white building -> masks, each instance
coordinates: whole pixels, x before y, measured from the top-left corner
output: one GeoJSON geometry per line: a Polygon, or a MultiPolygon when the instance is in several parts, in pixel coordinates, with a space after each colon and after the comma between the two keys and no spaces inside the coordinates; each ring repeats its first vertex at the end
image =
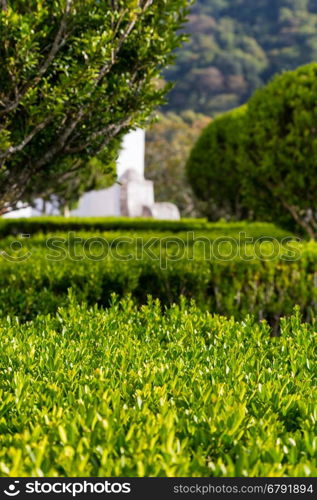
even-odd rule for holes
{"type": "MultiPolygon", "coordinates": [[[[153,217],[159,219],[179,219],[180,215],[177,207],[170,203],[155,203],[153,182],[144,178],[145,156],[145,131],[138,129],[125,136],[117,164],[117,170],[118,182],[109,188],[85,193],[80,200],[77,209],[71,211],[71,216],[99,216],[97,217],[108,216],[153,217]]],[[[41,209],[43,203],[39,200],[36,207],[30,207],[17,210],[6,215],[6,217],[31,217],[43,215],[41,209]]],[[[51,205],[47,203],[46,215],[58,215],[58,211],[51,205]]]]}

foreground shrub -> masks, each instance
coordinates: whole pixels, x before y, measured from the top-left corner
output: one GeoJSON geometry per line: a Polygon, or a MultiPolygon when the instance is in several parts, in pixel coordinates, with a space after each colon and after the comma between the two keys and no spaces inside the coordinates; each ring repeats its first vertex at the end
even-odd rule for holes
{"type": "Polygon", "coordinates": [[[256,323],[247,316],[242,323],[209,314],[187,305],[175,306],[162,313],[160,305],[151,303],[138,311],[128,299],[120,304],[116,302],[106,311],[78,306],[73,302],[55,316],[39,316],[35,321],[22,325],[12,319],[1,319],[0,381],[1,385],[0,420],[0,476],[298,476],[317,476],[316,434],[317,430],[316,349],[316,333],[314,327],[301,323],[298,313],[281,323],[282,338],[272,339],[266,322],[256,323]]]}

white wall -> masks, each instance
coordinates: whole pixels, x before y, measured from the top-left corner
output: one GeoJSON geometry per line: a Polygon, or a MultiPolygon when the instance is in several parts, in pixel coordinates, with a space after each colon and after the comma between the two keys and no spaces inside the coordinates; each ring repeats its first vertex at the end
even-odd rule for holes
{"type": "Polygon", "coordinates": [[[131,169],[135,170],[144,177],[145,157],[145,131],[141,129],[137,129],[136,131],[133,131],[126,135],[123,141],[122,148],[118,159],[117,168],[118,179],[123,175],[126,170],[131,169]]]}
{"type": "Polygon", "coordinates": [[[120,186],[117,184],[106,189],[85,193],[80,200],[77,209],[71,211],[71,216],[89,216],[93,217],[112,216],[120,216],[120,186]]]}

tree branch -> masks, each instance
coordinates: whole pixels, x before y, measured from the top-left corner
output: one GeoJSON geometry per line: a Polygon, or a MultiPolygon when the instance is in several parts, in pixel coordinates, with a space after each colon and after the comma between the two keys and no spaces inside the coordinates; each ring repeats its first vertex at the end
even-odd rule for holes
{"type": "Polygon", "coordinates": [[[52,121],[53,118],[49,115],[45,120],[41,122],[35,127],[34,128],[30,134],[26,136],[22,142],[18,145],[9,147],[4,153],[0,154],[0,160],[3,160],[14,154],[18,152],[21,152],[28,143],[34,138],[36,134],[43,130],[48,123],[52,121]]]}
{"type": "Polygon", "coordinates": [[[289,212],[297,223],[305,230],[312,240],[316,240],[317,238],[317,234],[312,228],[309,224],[308,222],[301,218],[297,211],[296,207],[293,206],[288,204],[284,199],[280,199],[283,205],[289,212]]]}
{"type": "MultiPolygon", "coordinates": [[[[127,39],[133,31],[140,18],[149,7],[153,4],[153,0],[139,0],[140,11],[131,20],[126,20],[126,14],[120,17],[114,32],[113,44],[114,48],[111,59],[104,63],[86,95],[83,104],[75,111],[67,113],[59,131],[44,155],[34,164],[31,157],[21,172],[13,168],[6,172],[2,188],[1,205],[5,211],[16,206],[16,199],[22,199],[25,194],[34,174],[39,172],[48,164],[65,151],[65,147],[72,142],[74,133],[85,116],[91,112],[91,105],[89,101],[104,78],[112,69],[117,62],[121,50],[127,39]]],[[[5,110],[1,110],[0,114],[8,113],[18,107],[23,97],[29,89],[36,85],[46,72],[63,44],[69,35],[67,31],[67,19],[73,0],[66,0],[66,8],[50,51],[45,61],[39,69],[33,79],[26,83],[24,87],[17,92],[14,101],[9,104],[5,110]]],[[[106,135],[94,152],[96,156],[106,147],[110,140],[114,137],[124,128],[130,125],[131,115],[129,119],[123,120],[119,123],[93,132],[90,141],[106,135]]],[[[5,154],[9,154],[20,151],[28,144],[45,125],[38,124],[31,133],[26,136],[20,144],[11,147],[5,154]]],[[[86,142],[80,147],[79,153],[90,145],[86,142]]],[[[0,0],[0,4],[2,8],[6,7],[6,0],[0,0]]],[[[118,9],[117,1],[112,0],[113,4],[118,9]]]]}
{"type": "Polygon", "coordinates": [[[77,154],[83,151],[90,146],[91,142],[99,138],[99,137],[106,136],[108,142],[119,132],[124,128],[128,126],[131,120],[131,116],[129,119],[122,120],[121,122],[115,125],[114,124],[108,125],[90,135],[90,140],[80,146],[71,148],[73,147],[68,146],[65,150],[65,154],[77,154]]]}
{"type": "MultiPolygon", "coordinates": [[[[49,151],[40,159],[36,165],[36,169],[40,168],[53,159],[58,153],[62,152],[69,138],[80,122],[84,117],[90,106],[82,106],[73,118],[69,117],[70,121],[67,126],[60,138],[56,140],[49,151]]],[[[93,83],[93,87],[86,97],[88,98],[92,96],[95,90],[102,79],[111,69],[115,63],[118,54],[122,46],[134,28],[139,18],[150,6],[153,2],[153,0],[146,0],[144,3],[141,1],[142,10],[128,26],[119,41],[115,53],[115,59],[113,60],[102,68],[98,76],[93,83]]]]}
{"type": "MultiPolygon", "coordinates": [[[[13,102],[9,103],[3,110],[0,110],[0,117],[16,109],[28,90],[35,87],[44,75],[48,69],[51,64],[57,53],[65,43],[67,38],[66,30],[67,26],[67,18],[70,12],[71,6],[73,0],[66,0],[66,6],[58,31],[56,35],[51,49],[42,66],[38,70],[37,76],[32,80],[26,83],[24,87],[17,93],[16,98],[13,102]]],[[[6,2],[6,0],[1,0],[2,2],[6,2]]]]}
{"type": "MultiPolygon", "coordinates": [[[[140,0],[139,5],[142,9],[140,13],[133,19],[124,32],[120,38],[117,45],[116,49],[113,50],[111,61],[106,63],[101,69],[98,76],[95,81],[97,85],[109,72],[115,63],[118,55],[124,43],[132,31],[140,17],[152,4],[154,0],[147,0],[143,2],[140,0]]],[[[120,20],[115,31],[116,34],[117,30],[118,32],[120,20]]]]}

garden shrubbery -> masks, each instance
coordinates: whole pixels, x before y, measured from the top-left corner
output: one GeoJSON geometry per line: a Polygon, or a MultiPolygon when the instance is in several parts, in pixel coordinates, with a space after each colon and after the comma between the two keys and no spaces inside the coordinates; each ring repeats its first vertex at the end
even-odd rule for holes
{"type": "Polygon", "coordinates": [[[0,236],[5,237],[11,235],[46,233],[44,234],[60,231],[158,231],[169,231],[176,232],[200,229],[204,229],[208,227],[208,222],[204,219],[182,219],[178,221],[157,220],[142,218],[116,217],[71,217],[67,218],[59,216],[46,216],[42,217],[8,219],[0,218],[0,236]]]}
{"type": "MultiPolygon", "coordinates": [[[[258,90],[247,105],[214,120],[204,131],[190,157],[186,170],[197,197],[201,199],[208,220],[155,221],[144,219],[39,217],[35,219],[0,219],[0,476],[82,477],[101,476],[267,476],[317,476],[317,367],[316,330],[317,294],[317,128],[317,63],[277,76],[266,88],[258,90]],[[300,241],[290,231],[305,233],[312,241],[300,241]],[[278,223],[283,230],[270,223],[251,223],[262,219],[278,223]]],[[[65,11],[33,2],[26,11],[21,1],[16,13],[10,2],[1,2],[0,24],[4,29],[0,111],[5,119],[0,135],[0,215],[39,197],[47,202],[53,194],[65,209],[87,189],[108,185],[106,164],[112,166],[120,139],[129,129],[143,125],[166,91],[154,81],[183,38],[178,29],[186,18],[186,0],[151,2],[115,2],[110,6],[98,1],[94,10],[81,3],[79,10],[66,1],[65,11]],[[108,42],[92,47],[93,32],[110,35],[108,42]],[[71,53],[72,66],[58,78],[71,53]],[[95,114],[104,101],[104,112],[95,114]],[[47,25],[56,9],[56,19],[47,25]]]]}
{"type": "Polygon", "coordinates": [[[298,227],[312,239],[317,239],[317,204],[316,200],[317,184],[317,139],[316,130],[317,108],[316,104],[317,94],[317,63],[298,68],[296,71],[284,73],[275,77],[270,84],[256,92],[249,102],[245,125],[241,158],[241,174],[244,198],[249,207],[262,218],[287,225],[287,221],[293,221],[293,227],[298,227]]]}
{"type": "Polygon", "coordinates": [[[14,236],[44,234],[75,231],[100,233],[101,232],[115,232],[117,237],[117,232],[130,232],[145,233],[148,235],[152,233],[178,233],[192,231],[207,232],[209,237],[217,238],[225,235],[229,235],[238,238],[240,232],[245,232],[247,236],[256,237],[272,237],[280,239],[291,234],[271,223],[263,223],[249,222],[245,221],[228,223],[223,220],[216,222],[210,223],[205,219],[182,219],[177,221],[161,220],[157,220],[142,218],[114,217],[71,217],[67,218],[58,216],[50,216],[48,217],[18,218],[6,219],[0,217],[0,238],[4,238],[8,236],[14,236]]]}
{"type": "Polygon", "coordinates": [[[39,316],[32,322],[21,324],[14,318],[1,319],[0,475],[9,476],[317,476],[316,436],[317,427],[316,354],[316,333],[313,325],[302,324],[298,313],[281,322],[281,338],[270,339],[270,329],[265,322],[257,323],[247,316],[242,323],[205,313],[186,302],[163,311],[160,304],[151,302],[138,310],[128,298],[120,304],[116,302],[106,311],[76,305],[72,298],[68,307],[59,309],[56,316],[39,316]]]}
{"type": "Polygon", "coordinates": [[[168,224],[153,225],[151,231],[137,231],[136,221],[131,221],[127,231],[120,230],[120,223],[107,232],[95,231],[94,221],[87,221],[86,232],[75,232],[72,219],[69,232],[60,232],[59,220],[51,220],[56,232],[44,235],[38,231],[40,221],[6,221],[7,236],[0,241],[0,327],[1,337],[0,370],[0,476],[315,476],[317,471],[316,438],[316,337],[314,320],[317,307],[316,267],[317,244],[297,242],[289,234],[269,224],[217,223],[199,222],[186,232],[181,222],[176,233],[168,232],[168,224]],[[13,235],[24,227],[30,230],[33,236],[20,238],[13,235]],[[105,254],[100,254],[100,242],[104,245],[105,254]],[[266,259],[274,249],[275,255],[266,259]]]}
{"type": "Polygon", "coordinates": [[[206,127],[191,152],[186,168],[189,181],[197,198],[204,201],[203,210],[210,220],[216,220],[220,217],[239,219],[246,218],[247,210],[242,204],[241,181],[242,181],[239,169],[239,157],[247,107],[245,106],[225,114],[217,118],[206,127]]]}
{"type": "Polygon", "coordinates": [[[221,210],[230,218],[243,218],[247,215],[257,220],[270,220],[294,231],[305,234],[311,239],[317,240],[317,206],[316,202],[317,178],[317,143],[316,132],[317,64],[311,64],[277,76],[265,87],[256,91],[246,107],[232,111],[214,120],[203,132],[192,152],[187,165],[188,176],[197,197],[206,203],[206,214],[211,219],[221,210]]]}
{"type": "Polygon", "coordinates": [[[221,225],[213,224],[213,230],[200,231],[171,233],[167,232],[114,232],[103,233],[85,232],[55,233],[48,235],[37,234],[32,237],[19,239],[9,237],[1,241],[0,276],[0,315],[16,315],[25,320],[33,318],[36,314],[54,313],[58,307],[67,304],[68,289],[72,290],[78,301],[84,301],[91,305],[107,307],[114,292],[121,297],[129,293],[138,304],[146,303],[148,295],[158,298],[164,305],[178,302],[181,296],[195,300],[201,308],[240,319],[249,313],[260,319],[265,318],[275,326],[280,316],[290,314],[295,305],[299,305],[306,319],[312,318],[316,309],[317,292],[316,278],[317,249],[315,244],[295,242],[284,232],[276,229],[276,239],[272,240],[268,233],[272,226],[256,224],[228,224],[227,232],[223,231],[221,225]]]}

